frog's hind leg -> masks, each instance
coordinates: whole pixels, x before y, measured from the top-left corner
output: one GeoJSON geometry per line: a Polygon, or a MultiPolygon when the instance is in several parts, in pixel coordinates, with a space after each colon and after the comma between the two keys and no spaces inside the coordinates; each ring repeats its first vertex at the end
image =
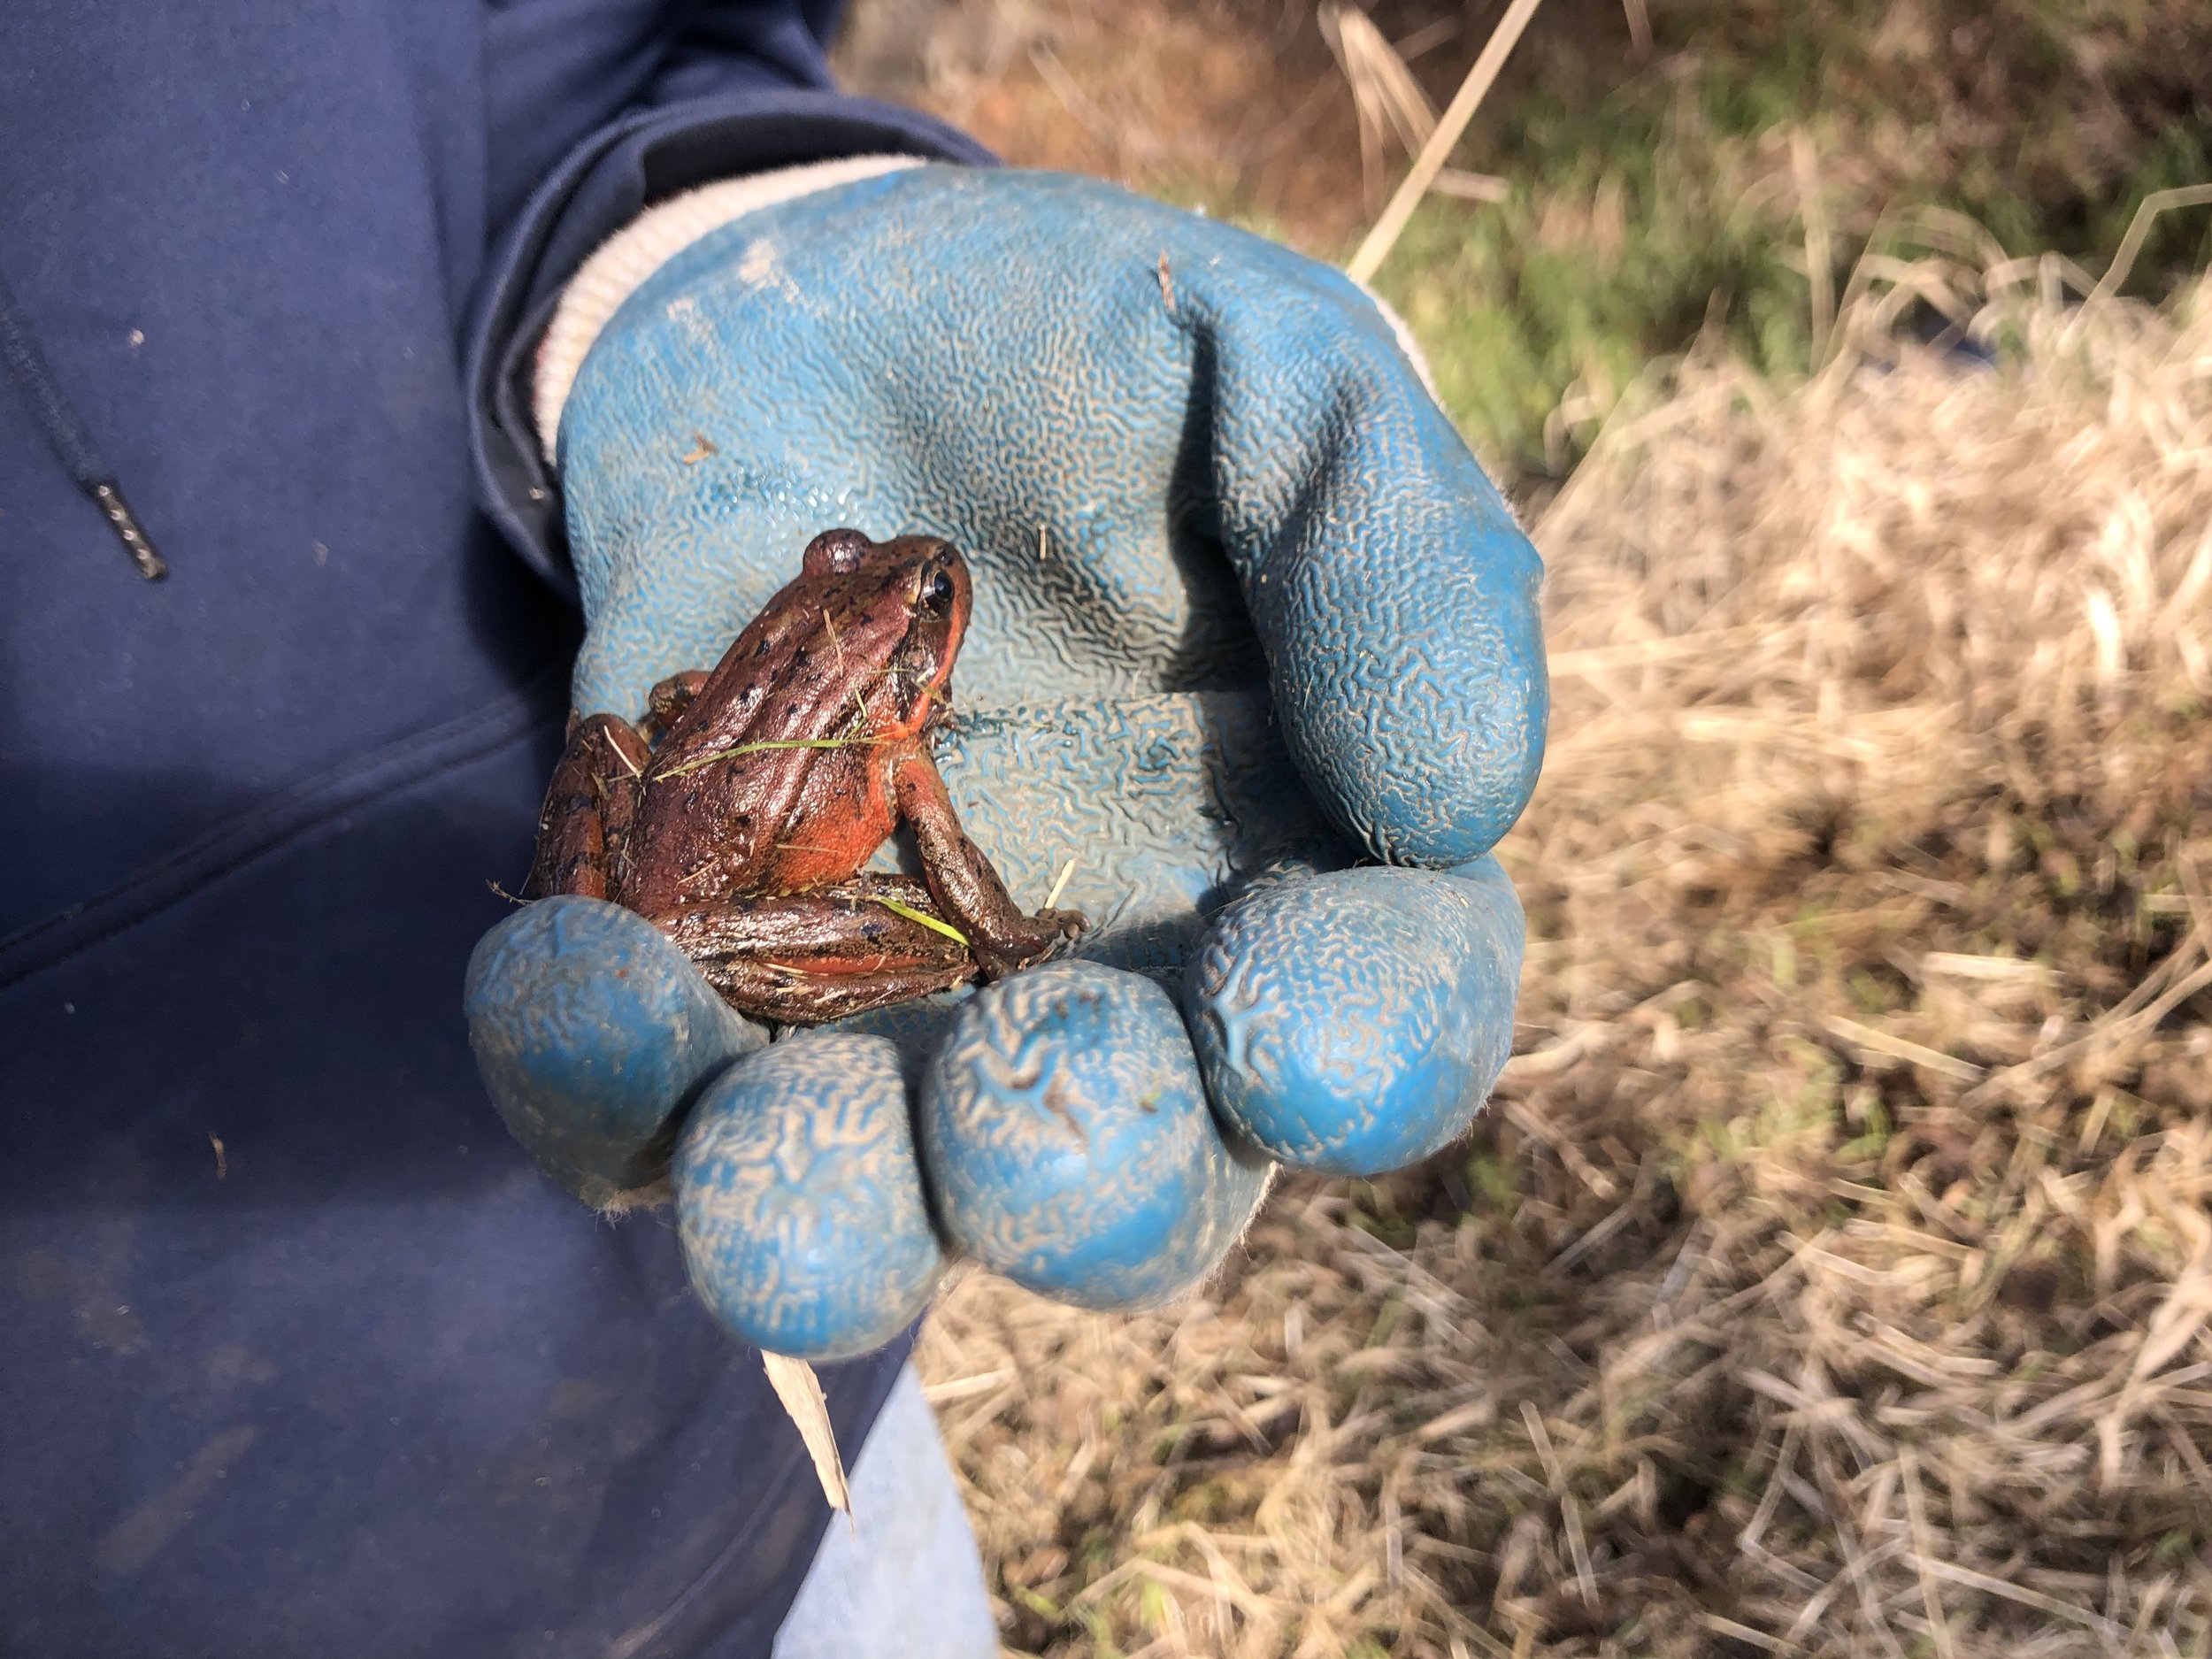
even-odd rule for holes
{"type": "Polygon", "coordinates": [[[817,1024],[950,988],[976,977],[978,963],[962,937],[940,919],[929,891],[922,883],[902,877],[867,876],[797,894],[744,897],[654,918],[727,1002],[741,1012],[786,1024],[817,1024]]]}
{"type": "Polygon", "coordinates": [[[550,780],[541,813],[536,852],[524,896],[536,898],[568,894],[602,899],[618,898],[642,770],[650,757],[644,741],[629,724],[611,714],[595,714],[575,724],[550,780]]]}
{"type": "Polygon", "coordinates": [[[733,963],[701,970],[718,995],[736,1010],[764,1021],[799,1025],[814,1025],[910,1001],[921,995],[951,989],[975,978],[976,967],[972,960],[958,968],[921,977],[912,969],[887,970],[879,973],[820,975],[803,969],[778,964],[733,963]]]}

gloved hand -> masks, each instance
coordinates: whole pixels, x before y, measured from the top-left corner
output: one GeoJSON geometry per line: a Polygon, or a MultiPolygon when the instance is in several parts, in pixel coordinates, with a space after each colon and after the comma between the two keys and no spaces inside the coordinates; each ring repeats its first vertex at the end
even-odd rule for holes
{"type": "Polygon", "coordinates": [[[638,716],[656,680],[714,661],[827,526],[946,536],[971,559],[975,606],[937,759],[968,830],[1030,910],[1074,859],[1064,897],[1093,923],[1072,953],[957,1002],[916,1004],[766,1047],[641,918],[585,898],[540,901],[487,936],[471,965],[468,1012],[487,1082],[512,1128],[557,1177],[595,1202],[652,1179],[669,1156],[692,1281],[729,1326],[764,1348],[822,1358],[882,1342],[924,1305],[949,1246],[1062,1300],[1107,1308],[1164,1301],[1210,1273],[1256,1206],[1269,1163],[1370,1174],[1417,1160],[1463,1132],[1509,1052],[1523,918],[1488,849],[1523,809],[1537,774],[1546,710],[1534,554],[1369,297],[1338,273],[1238,230],[1076,177],[926,165],[751,212],[678,253],[628,299],[590,349],[559,424],[559,471],[589,633],[576,669],[574,706],[638,716]]]}

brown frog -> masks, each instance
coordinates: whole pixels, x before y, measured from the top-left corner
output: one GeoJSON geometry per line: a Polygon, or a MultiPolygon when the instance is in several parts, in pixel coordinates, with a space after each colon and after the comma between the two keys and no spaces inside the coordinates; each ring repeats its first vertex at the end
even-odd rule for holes
{"type": "Polygon", "coordinates": [[[575,720],[546,797],[528,896],[576,894],[613,901],[644,915],[671,937],[732,1007],[778,1022],[813,1024],[1014,971],[1084,928],[1081,915],[1061,910],[1023,915],[982,852],[965,836],[929,749],[930,731],[949,709],[949,677],[971,612],[971,577],[961,552],[941,539],[906,535],[879,545],[855,530],[821,534],[804,550],[802,572],[733,641],[713,670],[682,672],[657,685],[638,725],[604,712],[575,720]],[[901,821],[912,828],[926,878],[859,872],[901,821]]]}

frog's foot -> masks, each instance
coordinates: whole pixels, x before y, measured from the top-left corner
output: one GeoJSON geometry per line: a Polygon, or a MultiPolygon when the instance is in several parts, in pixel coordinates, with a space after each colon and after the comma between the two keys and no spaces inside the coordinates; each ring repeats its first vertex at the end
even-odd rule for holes
{"type": "Polygon", "coordinates": [[[640,730],[649,741],[657,744],[684,715],[710,677],[710,670],[690,670],[670,676],[655,684],[649,695],[648,714],[638,723],[640,730]]]}
{"type": "Polygon", "coordinates": [[[815,1025],[950,988],[976,977],[979,964],[963,934],[941,919],[926,886],[905,877],[861,877],[800,893],[743,897],[653,918],[726,1002],[742,1013],[780,1023],[815,1025]]]}
{"type": "Polygon", "coordinates": [[[1002,923],[993,930],[993,937],[975,939],[973,947],[984,979],[995,980],[1056,954],[1089,926],[1082,912],[1062,910],[1045,910],[1026,917],[1017,913],[1010,922],[1002,923]]]}

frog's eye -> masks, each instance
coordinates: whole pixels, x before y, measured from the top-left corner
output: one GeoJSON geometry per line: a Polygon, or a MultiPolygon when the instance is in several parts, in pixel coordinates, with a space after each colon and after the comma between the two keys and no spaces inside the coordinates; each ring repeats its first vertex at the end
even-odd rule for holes
{"type": "Polygon", "coordinates": [[[950,611],[956,595],[955,585],[949,572],[941,567],[929,571],[922,580],[917,599],[918,608],[933,616],[941,616],[950,611]]]}

